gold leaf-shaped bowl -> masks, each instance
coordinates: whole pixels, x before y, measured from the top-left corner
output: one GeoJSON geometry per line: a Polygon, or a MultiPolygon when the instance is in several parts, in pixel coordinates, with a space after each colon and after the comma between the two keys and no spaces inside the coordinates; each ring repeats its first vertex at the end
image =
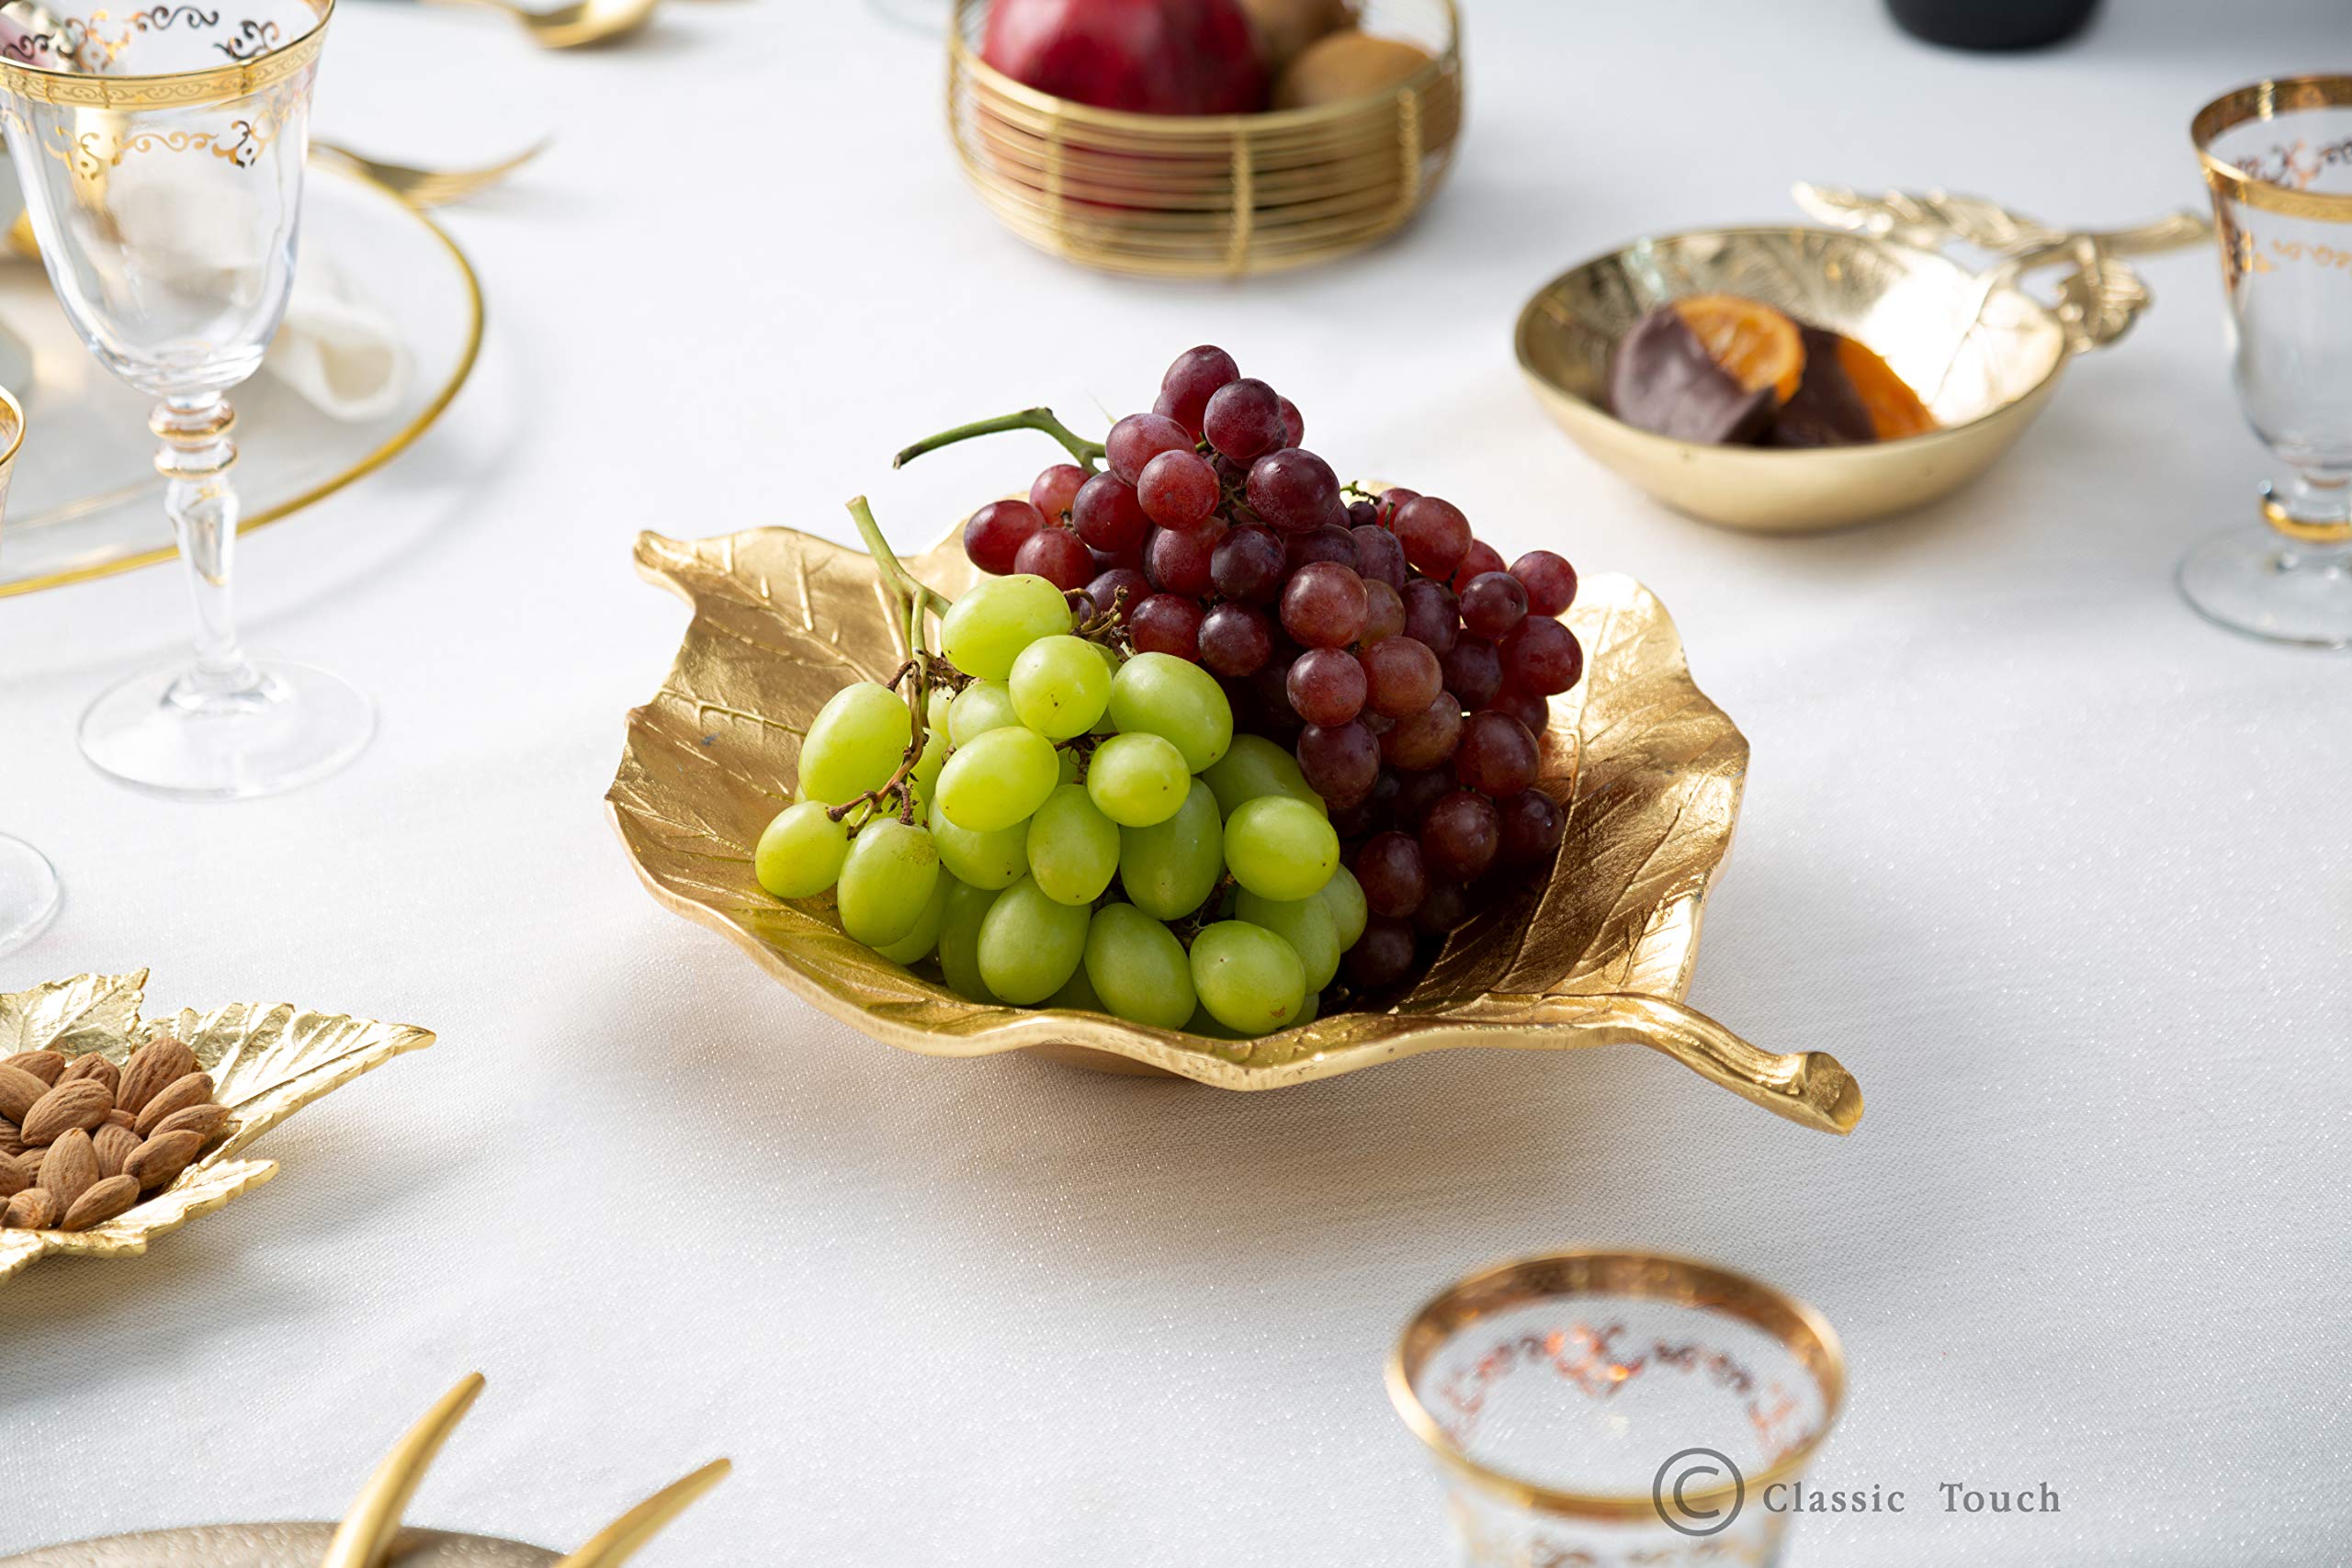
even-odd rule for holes
{"type": "MultiPolygon", "coordinates": [[[[1715,1081],[1805,1125],[1849,1132],[1861,1114],[1860,1089],[1832,1056],[1769,1055],[1681,1004],[1695,962],[1701,909],[1731,838],[1748,753],[1744,737],[1692,684],[1670,619],[1645,589],[1622,575],[1588,579],[1567,619],[1587,649],[1586,676],[1554,705],[1543,786],[1566,807],[1566,840],[1549,883],[1487,909],[1449,941],[1427,974],[1384,1011],[1342,1011],[1256,1041],[1228,1041],[1152,1028],[1091,1012],[979,1006],[955,994],[929,966],[903,969],[845,936],[828,899],[780,902],[757,886],[751,859],[760,832],[792,795],[804,728],[832,692],[856,680],[888,680],[906,652],[870,557],[811,536],[769,527],[689,544],[646,533],[636,547],[640,573],[684,597],[695,613],[669,678],[649,704],[630,713],[624,758],[607,800],[625,848],[649,889],[663,905],[727,936],[802,998],[881,1042],[930,1055],[970,1058],[1024,1048],[1111,1070],[1166,1072],[1232,1090],[1283,1088],[1429,1051],[1470,1046],[1553,1050],[1631,1041],[1668,1053],[1715,1081]]],[[[951,597],[974,578],[955,535],[909,567],[951,597]]]]}
{"type": "Polygon", "coordinates": [[[2112,234],[2068,234],[1973,197],[1894,192],[1877,197],[1801,185],[1799,202],[1849,229],[1771,226],[1706,230],[1646,238],[1579,265],[1548,283],[1524,305],[1514,333],[1518,362],[1548,413],[1589,456],[1667,505],[1717,525],[1759,532],[1803,532],[1874,520],[1939,499],[1976,479],[2020,436],[2053,393],[2072,355],[2119,340],[2153,298],[2120,255],[2157,253],[2203,240],[2208,229],[2191,213],[2112,234]],[[1682,442],[1620,422],[1609,412],[1608,370],[1616,342],[1658,304],[1704,293],[1746,296],[1864,343],[1926,400],[1940,428],[1905,439],[1839,447],[1792,449],[1682,442]],[[2022,287],[2033,266],[2070,265],[2049,304],[2022,287]],[[1981,272],[1940,254],[1943,244],[1966,245],[2003,258],[1981,272]]]}
{"type": "Polygon", "coordinates": [[[119,1066],[154,1034],[167,1032],[191,1047],[200,1067],[215,1079],[215,1098],[232,1112],[224,1131],[172,1184],[109,1222],[81,1232],[0,1229],[0,1281],[50,1255],[117,1258],[144,1254],[151,1240],[222,1205],[277,1174],[275,1162],[241,1157],[253,1142],[300,1109],[392,1057],[433,1043],[434,1033],[413,1026],[312,1012],[285,1004],[237,1003],[142,1020],[145,970],[124,976],[85,975],[0,997],[0,1056],[47,1049],[72,1057],[96,1051],[119,1066]]]}

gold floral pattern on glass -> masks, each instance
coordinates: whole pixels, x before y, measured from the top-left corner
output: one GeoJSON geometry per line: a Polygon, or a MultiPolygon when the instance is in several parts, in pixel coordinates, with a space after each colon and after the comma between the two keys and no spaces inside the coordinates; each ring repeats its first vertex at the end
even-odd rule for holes
{"type": "Polygon", "coordinates": [[[37,132],[12,110],[0,106],[0,119],[11,135],[27,137],[44,152],[72,168],[84,178],[95,180],[136,154],[206,152],[242,171],[254,169],[301,106],[298,84],[282,84],[258,98],[251,110],[215,129],[154,129],[122,134],[98,129],[80,130],[51,122],[37,132]]]}

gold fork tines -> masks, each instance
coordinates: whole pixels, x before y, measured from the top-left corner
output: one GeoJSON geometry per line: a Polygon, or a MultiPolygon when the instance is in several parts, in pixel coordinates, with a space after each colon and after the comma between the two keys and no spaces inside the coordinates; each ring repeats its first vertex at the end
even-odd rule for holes
{"type": "Polygon", "coordinates": [[[380,1568],[407,1506],[435,1458],[485,1385],[479,1372],[469,1374],[438,1401],[392,1449],[362,1488],[331,1541],[320,1568],[380,1568]]]}
{"type": "Polygon", "coordinates": [[[723,1457],[686,1475],[634,1506],[553,1568],[616,1568],[731,1471],[731,1462],[723,1457]]]}
{"type": "MultiPolygon", "coordinates": [[[[394,1446],[364,1485],[333,1538],[319,1568],[381,1568],[401,1527],[404,1511],[435,1457],[484,1386],[482,1375],[473,1372],[455,1386],[394,1446]]],[[[554,1568],[617,1568],[732,1470],[730,1461],[723,1457],[683,1477],[633,1506],[554,1568]]]]}
{"type": "Polygon", "coordinates": [[[516,155],[492,164],[469,169],[435,170],[370,159],[339,144],[315,141],[311,144],[313,156],[323,155],[390,189],[419,207],[435,207],[459,201],[496,185],[545,151],[550,142],[545,138],[516,155]]]}
{"type": "MultiPolygon", "coordinates": [[[[323,156],[390,190],[417,208],[432,208],[457,202],[493,186],[546,150],[551,140],[543,139],[516,155],[492,164],[467,169],[435,170],[370,159],[338,144],[314,141],[310,148],[313,156],[323,156]]],[[[6,230],[4,243],[8,253],[27,260],[40,260],[40,249],[28,210],[21,209],[6,230]]]]}

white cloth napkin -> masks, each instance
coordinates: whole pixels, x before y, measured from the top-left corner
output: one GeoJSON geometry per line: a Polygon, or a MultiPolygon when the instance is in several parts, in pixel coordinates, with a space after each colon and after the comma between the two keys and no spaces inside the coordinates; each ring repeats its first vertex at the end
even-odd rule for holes
{"type": "MultiPolygon", "coordinates": [[[[356,423],[384,416],[398,406],[410,383],[414,363],[391,316],[373,301],[332,258],[312,250],[300,256],[287,313],[262,367],[333,420],[356,423]]],[[[33,390],[34,363],[27,343],[0,321],[0,382],[22,395],[33,390]]]]}
{"type": "Polygon", "coordinates": [[[356,423],[382,416],[398,405],[413,374],[413,359],[390,315],[369,299],[330,258],[310,252],[300,258],[287,314],[264,365],[264,373],[276,376],[320,411],[340,421],[356,423]]]}

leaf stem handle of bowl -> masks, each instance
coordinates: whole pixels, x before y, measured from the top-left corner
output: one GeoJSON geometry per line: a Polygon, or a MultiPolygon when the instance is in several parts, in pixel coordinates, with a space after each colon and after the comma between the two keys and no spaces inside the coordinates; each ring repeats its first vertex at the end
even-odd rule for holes
{"type": "Polygon", "coordinates": [[[1593,1027],[1611,1041],[1640,1043],[1671,1057],[1706,1078],[1802,1126],[1841,1134],[1849,1134],[1862,1118],[1863,1100],[1858,1083],[1834,1056],[1821,1052],[1779,1055],[1758,1048],[1710,1017],[1668,998],[1646,995],[1621,994],[1599,998],[1607,1010],[1593,1027]]]}
{"type": "Polygon", "coordinates": [[[2213,234],[2211,221],[2199,213],[2182,209],[2155,220],[2124,230],[2079,231],[2013,253],[2007,256],[1997,270],[2011,277],[2041,266],[2074,259],[2087,246],[2112,257],[2161,254],[2208,242],[2213,234]]]}

